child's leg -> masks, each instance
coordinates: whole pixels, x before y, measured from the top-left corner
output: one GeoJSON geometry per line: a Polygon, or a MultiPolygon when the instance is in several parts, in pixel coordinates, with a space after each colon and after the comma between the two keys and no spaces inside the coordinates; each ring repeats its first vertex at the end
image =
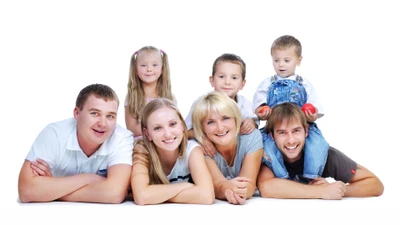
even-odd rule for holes
{"type": "Polygon", "coordinates": [[[281,153],[277,147],[274,140],[273,140],[269,134],[266,134],[263,130],[262,132],[264,149],[263,162],[266,165],[272,170],[276,177],[281,178],[288,178],[289,176],[283,161],[283,158],[281,153]]]}
{"type": "Polygon", "coordinates": [[[321,176],[325,165],[329,149],[329,145],[323,136],[321,132],[315,123],[309,123],[310,127],[309,128],[308,135],[306,139],[306,143],[304,149],[304,169],[303,176],[310,179],[314,179],[321,176]]]}

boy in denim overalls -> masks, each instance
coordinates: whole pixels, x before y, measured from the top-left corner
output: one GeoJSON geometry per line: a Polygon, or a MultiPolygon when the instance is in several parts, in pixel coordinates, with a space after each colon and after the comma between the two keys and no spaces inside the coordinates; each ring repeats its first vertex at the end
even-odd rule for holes
{"type": "MultiPolygon", "coordinates": [[[[307,138],[307,144],[304,150],[304,158],[305,164],[303,177],[309,179],[314,179],[321,176],[325,165],[328,150],[329,146],[315,122],[319,118],[323,116],[323,111],[322,106],[311,83],[306,79],[296,74],[295,71],[296,67],[300,65],[302,58],[301,52],[302,50],[301,44],[295,37],[288,35],[284,35],[274,41],[271,48],[271,54],[273,61],[273,66],[276,73],[274,76],[266,78],[258,87],[253,98],[253,110],[260,120],[267,120],[273,107],[284,102],[293,102],[301,108],[305,103],[311,103],[316,109],[315,114],[309,110],[305,112],[306,117],[310,127],[307,138]],[[265,106],[268,106],[265,111],[261,109],[265,106]]],[[[263,161],[274,173],[276,177],[283,178],[290,178],[283,161],[282,155],[275,144],[271,136],[261,128],[263,136],[264,148],[264,154],[263,161]]]]}

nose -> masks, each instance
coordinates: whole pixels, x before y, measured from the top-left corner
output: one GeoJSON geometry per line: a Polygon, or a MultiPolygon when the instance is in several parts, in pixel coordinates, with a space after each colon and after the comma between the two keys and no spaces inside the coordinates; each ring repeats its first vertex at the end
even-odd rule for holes
{"type": "Polygon", "coordinates": [[[100,116],[98,120],[97,124],[102,127],[103,126],[105,125],[106,118],[104,116],[100,116]]]}
{"type": "Polygon", "coordinates": [[[284,61],[282,60],[283,61],[279,61],[279,66],[281,66],[281,68],[284,64],[284,61]]]}
{"type": "Polygon", "coordinates": [[[223,124],[222,123],[218,121],[219,122],[216,122],[217,133],[218,132],[219,132],[223,130],[223,124]]]}
{"type": "Polygon", "coordinates": [[[147,66],[147,71],[150,72],[151,72],[153,68],[151,67],[153,66],[147,66]]]}
{"type": "Polygon", "coordinates": [[[166,128],[165,129],[164,136],[167,137],[167,138],[172,136],[172,130],[168,127],[166,128]]]}
{"type": "Polygon", "coordinates": [[[293,143],[295,139],[294,138],[293,134],[289,133],[287,137],[288,139],[288,143],[291,144],[293,143]]]}

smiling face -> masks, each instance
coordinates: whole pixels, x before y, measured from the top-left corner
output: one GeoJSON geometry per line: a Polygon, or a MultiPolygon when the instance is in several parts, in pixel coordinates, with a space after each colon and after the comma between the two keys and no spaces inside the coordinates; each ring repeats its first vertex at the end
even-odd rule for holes
{"type": "Polygon", "coordinates": [[[234,99],[237,93],[242,90],[246,82],[243,80],[242,73],[242,67],[239,65],[234,63],[221,61],[217,64],[215,72],[209,79],[212,86],[216,91],[221,91],[226,93],[230,98],[234,99]]]}
{"type": "Polygon", "coordinates": [[[93,94],[88,97],[83,106],[81,111],[78,107],[75,107],[74,112],[74,116],[77,122],[77,132],[79,145],[86,154],[89,155],[93,154],[107,138],[111,135],[114,130],[116,126],[118,104],[116,100],[110,100],[106,101],[102,98],[98,98],[93,94]]]}
{"type": "Polygon", "coordinates": [[[305,142],[305,140],[308,134],[308,128],[304,129],[303,125],[299,119],[294,118],[291,120],[285,119],[274,127],[272,138],[275,140],[276,145],[281,152],[284,157],[284,160],[290,163],[294,162],[301,158],[301,152],[303,149],[305,142]]]}
{"type": "Polygon", "coordinates": [[[171,108],[165,106],[154,111],[148,118],[146,127],[144,131],[147,136],[149,140],[153,142],[159,152],[162,151],[178,151],[178,148],[182,141],[184,133],[184,128],[181,120],[179,116],[175,110],[171,108]]]}
{"type": "Polygon", "coordinates": [[[208,139],[216,145],[218,150],[218,146],[225,146],[234,143],[236,140],[237,132],[236,121],[234,117],[225,115],[221,115],[217,112],[213,110],[209,112],[208,116],[205,117],[202,122],[202,127],[204,132],[208,139]]]}
{"type": "Polygon", "coordinates": [[[274,69],[277,75],[283,78],[286,78],[290,76],[295,75],[295,71],[297,66],[300,66],[302,58],[302,56],[298,56],[296,53],[296,46],[292,46],[285,49],[273,49],[272,52],[272,60],[274,69]]]}
{"type": "Polygon", "coordinates": [[[141,81],[146,84],[151,84],[157,81],[161,75],[162,71],[162,59],[160,53],[155,51],[143,51],[138,54],[137,65],[136,64],[137,72],[137,73],[141,81]]]}

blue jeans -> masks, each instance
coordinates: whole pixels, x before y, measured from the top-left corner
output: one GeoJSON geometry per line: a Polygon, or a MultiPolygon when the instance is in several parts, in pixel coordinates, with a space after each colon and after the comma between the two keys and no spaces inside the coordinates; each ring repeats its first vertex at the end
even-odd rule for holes
{"type": "MultiPolygon", "coordinates": [[[[308,137],[306,137],[304,149],[304,164],[303,177],[310,179],[314,179],[321,176],[323,172],[325,165],[328,153],[329,145],[323,136],[321,132],[315,123],[309,123],[308,137]]],[[[283,156],[276,145],[274,141],[269,134],[262,130],[262,135],[263,139],[264,149],[263,163],[269,167],[278,178],[289,178],[289,175],[284,164],[283,156]]]]}
{"type": "Polygon", "coordinates": [[[275,75],[271,78],[273,83],[268,87],[267,93],[268,95],[266,100],[269,107],[272,108],[276,105],[286,102],[291,102],[296,104],[301,108],[307,101],[307,94],[305,88],[302,84],[302,78],[298,75],[296,75],[296,80],[291,80],[287,79],[277,80],[277,75],[275,75]]]}

